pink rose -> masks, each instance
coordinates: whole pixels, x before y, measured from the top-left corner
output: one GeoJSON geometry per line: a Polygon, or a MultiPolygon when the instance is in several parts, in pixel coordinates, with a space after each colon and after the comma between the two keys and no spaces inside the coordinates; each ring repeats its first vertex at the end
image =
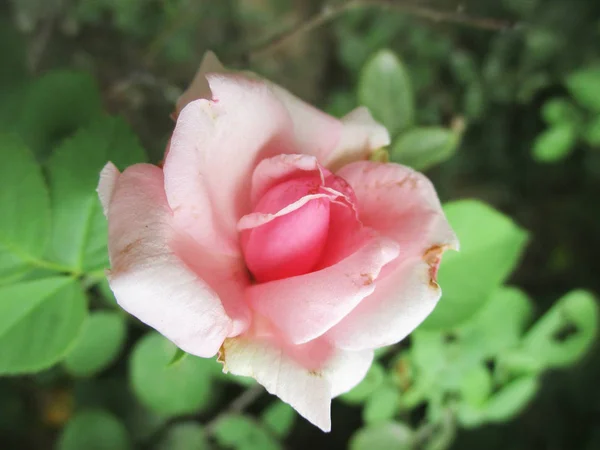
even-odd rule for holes
{"type": "Polygon", "coordinates": [[[339,121],[311,107],[276,85],[251,75],[227,73],[212,54],[207,54],[193,84],[177,103],[177,121],[163,167],[137,163],[120,174],[110,162],[102,171],[98,190],[109,224],[110,284],[120,305],[190,354],[210,358],[218,352],[225,371],[253,378],[320,428],[330,430],[330,399],[353,388],[365,375],[373,360],[373,349],[399,342],[430,314],[442,294],[435,277],[443,250],[459,245],[444,216],[434,188],[424,176],[404,166],[367,161],[371,151],[389,144],[388,132],[361,107],[339,121]]]}

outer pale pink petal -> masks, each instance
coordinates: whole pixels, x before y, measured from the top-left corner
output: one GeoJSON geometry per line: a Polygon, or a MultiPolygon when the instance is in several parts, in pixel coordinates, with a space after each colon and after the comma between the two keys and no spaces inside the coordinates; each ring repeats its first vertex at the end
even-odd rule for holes
{"type": "Polygon", "coordinates": [[[280,348],[265,340],[259,340],[239,337],[225,340],[218,359],[223,362],[225,372],[229,372],[235,375],[254,377],[270,393],[276,395],[282,400],[290,405],[301,415],[324,431],[329,431],[331,427],[330,415],[331,389],[328,380],[317,371],[307,369],[286,355],[280,348]]]}
{"type": "Polygon", "coordinates": [[[349,391],[359,383],[365,376],[373,361],[374,353],[372,350],[352,351],[346,351],[337,349],[331,359],[326,365],[322,371],[330,383],[332,398],[349,391]]]}
{"type": "Polygon", "coordinates": [[[432,185],[425,177],[405,167],[393,164],[383,164],[364,162],[344,167],[340,173],[353,187],[358,198],[359,212],[361,218],[365,223],[400,243],[400,254],[395,262],[385,268],[376,282],[376,290],[325,335],[337,346],[349,350],[375,348],[395,343],[402,339],[424,320],[434,308],[441,295],[441,291],[435,280],[436,271],[443,251],[448,248],[458,249],[456,237],[446,220],[432,185]]]}
{"type": "Polygon", "coordinates": [[[390,137],[386,128],[374,120],[369,111],[366,107],[358,107],[342,118],[343,127],[340,139],[337,144],[334,150],[326,156],[322,163],[326,167],[331,170],[335,171],[347,164],[357,161],[368,159],[369,155],[375,150],[386,146],[390,144],[390,137]]]}
{"type": "Polygon", "coordinates": [[[273,83],[269,83],[273,91],[286,108],[291,116],[293,124],[297,151],[294,153],[301,153],[316,156],[319,161],[326,160],[331,152],[336,148],[342,134],[343,125],[341,121],[319,110],[300,99],[288,91],[273,83]]]}
{"type": "Polygon", "coordinates": [[[214,101],[197,100],[187,105],[181,112],[172,138],[169,152],[164,165],[166,194],[178,225],[203,245],[221,253],[239,254],[236,224],[239,218],[250,212],[250,189],[252,172],[260,160],[282,153],[291,153],[293,138],[291,134],[292,126],[287,112],[265,83],[233,75],[208,75],[214,101]]]}
{"type": "Polygon", "coordinates": [[[108,162],[104,167],[100,173],[100,177],[97,191],[103,210],[105,216],[108,216],[108,209],[120,172],[112,162],[108,162]]]}
{"type": "Polygon", "coordinates": [[[251,286],[248,290],[248,299],[255,310],[269,319],[295,344],[302,344],[322,335],[346,316],[359,302],[372,293],[375,287],[374,281],[383,267],[398,255],[398,244],[392,240],[381,236],[366,242],[364,246],[351,255],[334,265],[312,273],[251,286]]]}
{"type": "Polygon", "coordinates": [[[179,98],[176,105],[176,109],[172,116],[176,119],[183,108],[192,101],[203,98],[204,99],[211,99],[212,95],[206,76],[209,73],[224,73],[226,70],[213,52],[207,51],[204,55],[199,68],[191,83],[184,93],[179,98]]]}
{"type": "Polygon", "coordinates": [[[185,351],[198,356],[207,357],[214,355],[232,328],[232,324],[215,292],[200,278],[177,258],[170,247],[170,242],[173,238],[172,215],[166,200],[163,185],[163,172],[158,167],[146,164],[139,164],[130,167],[120,176],[114,190],[109,209],[109,250],[111,262],[111,270],[107,277],[119,304],[126,310],[160,332],[185,351]]]}

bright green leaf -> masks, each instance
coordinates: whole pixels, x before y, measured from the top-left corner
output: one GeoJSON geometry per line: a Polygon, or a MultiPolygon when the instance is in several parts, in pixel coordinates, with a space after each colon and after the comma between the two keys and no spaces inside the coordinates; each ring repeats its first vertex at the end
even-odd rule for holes
{"type": "Polygon", "coordinates": [[[91,313],[85,322],[83,330],[76,342],[75,346],[68,355],[64,362],[65,368],[71,375],[85,377],[93,375],[110,365],[118,355],[124,343],[126,335],[126,324],[123,315],[117,312],[102,312],[91,313]]]}
{"type": "Polygon", "coordinates": [[[393,419],[400,407],[400,393],[396,386],[384,384],[375,391],[371,395],[366,401],[363,411],[363,419],[365,423],[369,425],[387,421],[393,419]]]}
{"type": "Polygon", "coordinates": [[[41,171],[33,156],[19,139],[13,136],[2,134],[0,138],[0,150],[3,160],[0,166],[0,221],[0,281],[14,279],[24,274],[30,266],[31,262],[41,258],[46,247],[48,234],[50,226],[50,204],[48,194],[41,171]]]}
{"type": "Polygon", "coordinates": [[[36,80],[27,91],[17,129],[20,135],[38,157],[45,158],[55,145],[81,127],[86,125],[94,118],[100,115],[102,110],[100,94],[97,85],[91,76],[86,72],[63,71],[56,71],[50,72],[36,80]]]}
{"type": "Polygon", "coordinates": [[[57,449],[62,450],[128,450],[131,448],[130,439],[124,426],[112,415],[106,412],[99,410],[90,410],[78,413],[70,419],[63,431],[59,439],[57,449]]]}
{"type": "Polygon", "coordinates": [[[566,86],[570,93],[580,105],[594,112],[600,112],[600,65],[588,68],[582,69],[571,74],[567,77],[566,86]]]}
{"type": "Polygon", "coordinates": [[[281,447],[277,441],[263,428],[258,423],[247,417],[239,415],[228,415],[220,418],[214,429],[214,436],[218,444],[226,449],[243,450],[279,450],[281,447]]]}
{"type": "Polygon", "coordinates": [[[208,450],[210,447],[205,433],[202,427],[197,422],[183,422],[175,425],[169,428],[166,434],[156,447],[156,450],[208,450]]]}
{"type": "Polygon", "coordinates": [[[463,323],[475,314],[485,303],[490,296],[506,279],[514,269],[521,255],[527,240],[527,233],[515,224],[511,219],[482,202],[471,200],[462,200],[449,203],[444,206],[445,213],[460,241],[460,252],[446,252],[440,268],[438,280],[443,292],[442,297],[436,308],[420,328],[431,329],[448,329],[463,323]]]}
{"type": "Polygon", "coordinates": [[[486,419],[492,422],[504,422],[518,415],[534,397],[538,389],[538,382],[537,377],[532,376],[518,379],[505,386],[491,397],[484,408],[486,419]]]}
{"type": "Polygon", "coordinates": [[[360,404],[367,400],[370,395],[378,388],[380,387],[384,380],[385,376],[385,372],[381,364],[374,362],[369,369],[366,375],[360,383],[348,392],[343,394],[339,398],[344,401],[351,404],[360,404]]]}
{"type": "Polygon", "coordinates": [[[349,448],[351,450],[412,450],[413,432],[409,427],[401,423],[395,422],[387,422],[373,425],[358,430],[351,438],[349,448]]]}
{"type": "Polygon", "coordinates": [[[297,415],[294,409],[289,405],[276,399],[262,414],[262,421],[265,425],[272,433],[281,438],[285,437],[289,433],[293,426],[297,415]]]}
{"type": "Polygon", "coordinates": [[[209,405],[212,397],[211,360],[190,356],[183,359],[177,364],[169,366],[170,362],[177,351],[177,347],[157,332],[150,332],[137,342],[130,360],[129,378],[134,390],[140,401],[156,412],[166,416],[193,413],[201,410],[209,405]]]}
{"type": "Polygon", "coordinates": [[[559,161],[567,157],[574,148],[577,141],[577,129],[572,123],[562,123],[553,126],[542,133],[536,139],[532,150],[534,159],[539,162],[554,162],[559,161]]]}
{"type": "Polygon", "coordinates": [[[359,103],[369,108],[374,117],[384,125],[392,135],[411,127],[414,121],[414,104],[412,86],[406,70],[396,55],[391,50],[380,50],[366,64],[362,70],[358,87],[358,95],[359,103]]]}
{"type": "Polygon", "coordinates": [[[542,110],[542,116],[549,125],[556,125],[564,123],[578,124],[582,121],[581,113],[576,106],[569,100],[562,98],[553,98],[544,103],[542,110]]]}
{"type": "Polygon", "coordinates": [[[466,372],[461,382],[460,391],[462,399],[472,406],[481,406],[486,401],[490,394],[492,389],[492,380],[490,372],[483,364],[479,364],[472,369],[466,372]]]}
{"type": "Polygon", "coordinates": [[[421,127],[408,130],[400,135],[394,142],[391,157],[392,161],[400,163],[411,167],[419,171],[423,171],[450,158],[457,151],[461,133],[447,128],[439,127],[421,127]]]}
{"type": "Polygon", "coordinates": [[[82,327],[86,314],[86,300],[79,284],[74,279],[65,277],[54,277],[0,287],[0,370],[0,374],[13,374],[37,372],[47,368],[59,361],[74,343],[82,327]]]}
{"type": "Polygon", "coordinates": [[[532,317],[533,307],[531,300],[523,291],[512,287],[500,287],[492,295],[487,303],[466,323],[458,331],[463,349],[479,361],[497,356],[502,352],[515,347],[519,344],[525,329],[532,317]]]}
{"type": "Polygon", "coordinates": [[[565,295],[541,318],[535,323],[526,335],[523,341],[523,350],[538,360],[540,365],[547,368],[568,367],[580,359],[587,351],[594,342],[598,327],[598,306],[593,295],[586,291],[578,290],[565,295]]]}
{"type": "Polygon", "coordinates": [[[65,141],[58,147],[51,157],[48,164],[53,208],[53,229],[50,248],[51,259],[72,267],[79,271],[92,272],[108,266],[107,239],[107,226],[96,191],[100,171],[107,162],[111,161],[121,169],[145,159],[144,152],[135,136],[123,120],[118,118],[104,117],[77,132],[72,138],[65,141]]]}

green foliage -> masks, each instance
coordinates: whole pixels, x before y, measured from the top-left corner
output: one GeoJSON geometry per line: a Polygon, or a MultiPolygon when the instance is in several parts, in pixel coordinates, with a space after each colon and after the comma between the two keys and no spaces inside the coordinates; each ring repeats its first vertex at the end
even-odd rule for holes
{"type": "Polygon", "coordinates": [[[48,193],[42,175],[40,167],[36,163],[33,156],[24,144],[14,136],[6,134],[0,134],[0,146],[3,157],[3,162],[0,166],[0,209],[3,213],[0,217],[0,282],[17,278],[23,275],[30,267],[30,262],[43,256],[48,239],[48,235],[50,227],[50,205],[48,193]]]}
{"type": "Polygon", "coordinates": [[[165,435],[161,440],[156,447],[156,450],[209,450],[210,448],[205,431],[202,427],[195,422],[183,422],[170,427],[165,435]]]}
{"type": "Polygon", "coordinates": [[[217,442],[220,446],[226,449],[241,450],[277,450],[281,448],[278,442],[262,427],[251,419],[245,416],[229,414],[218,420],[214,430],[214,435],[217,442]]]}
{"type": "Polygon", "coordinates": [[[540,135],[535,142],[533,149],[533,155],[536,160],[540,162],[554,162],[564,159],[573,149],[577,141],[577,129],[572,125],[568,123],[561,123],[550,128],[540,135]]]}
{"type": "Polygon", "coordinates": [[[177,350],[176,346],[156,332],[150,332],[137,342],[130,359],[129,379],[135,393],[142,403],[158,413],[165,416],[179,415],[198,411],[208,407],[212,399],[213,387],[211,374],[212,370],[211,366],[217,364],[213,361],[190,356],[183,359],[176,364],[169,365],[177,350]]]}
{"type": "Polygon", "coordinates": [[[375,390],[369,397],[364,406],[363,413],[363,421],[369,425],[387,421],[393,419],[399,410],[400,406],[400,395],[397,389],[393,385],[384,384],[375,390]]]}
{"type": "Polygon", "coordinates": [[[383,124],[393,136],[412,126],[414,122],[414,101],[409,76],[402,63],[392,51],[382,50],[373,56],[366,64],[362,71],[358,89],[358,99],[360,104],[367,106],[375,118],[383,124]]]}
{"type": "Polygon", "coordinates": [[[450,223],[457,234],[461,245],[461,252],[446,252],[440,268],[438,281],[443,290],[443,296],[438,306],[421,327],[429,329],[441,329],[453,327],[468,319],[484,304],[494,290],[503,283],[513,270],[521,255],[527,240],[527,233],[519,227],[510,219],[483,203],[472,200],[463,200],[446,204],[444,210],[450,223]]]}
{"type": "Polygon", "coordinates": [[[597,65],[570,73],[566,81],[566,85],[570,93],[579,104],[593,112],[600,113],[600,69],[597,65]]]}
{"type": "Polygon", "coordinates": [[[19,134],[25,142],[39,158],[45,159],[56,144],[90,122],[101,114],[101,101],[98,89],[93,78],[88,73],[69,71],[57,71],[50,72],[34,81],[28,88],[22,101],[22,111],[16,128],[19,134]]]}
{"type": "Polygon", "coordinates": [[[87,312],[85,298],[78,283],[70,277],[54,277],[0,287],[0,348],[0,374],[14,374],[35,372],[48,368],[60,360],[73,345],[81,329],[87,312]]]}
{"type": "Polygon", "coordinates": [[[77,413],[67,424],[59,438],[57,450],[128,450],[132,448],[127,431],[123,425],[112,415],[104,411],[98,410],[90,410],[77,413]]]}
{"type": "Polygon", "coordinates": [[[419,171],[423,171],[450,158],[457,150],[460,140],[462,130],[453,130],[441,127],[421,127],[411,129],[402,134],[394,141],[391,156],[391,160],[411,167],[419,171]]]}
{"type": "Polygon", "coordinates": [[[282,438],[286,436],[291,430],[294,424],[297,415],[294,409],[290,406],[282,401],[276,400],[264,411],[261,417],[262,422],[275,436],[282,438]]]}
{"type": "Polygon", "coordinates": [[[412,443],[412,430],[404,424],[397,422],[385,422],[359,429],[351,438],[349,450],[387,450],[391,449],[402,450],[409,450],[413,448],[412,443]]]}
{"type": "Polygon", "coordinates": [[[118,357],[126,337],[126,325],[124,316],[116,312],[101,312],[92,312],[85,321],[84,327],[73,348],[64,361],[65,369],[74,376],[91,376],[101,371],[112,363],[118,357]]]}
{"type": "Polygon", "coordinates": [[[573,291],[562,298],[529,330],[523,341],[524,350],[537,360],[542,368],[553,368],[568,367],[577,361],[584,355],[595,340],[598,327],[599,313],[596,299],[587,291],[573,291]]]}
{"type": "Polygon", "coordinates": [[[104,117],[83,128],[56,148],[48,163],[53,211],[53,229],[49,253],[51,259],[72,268],[77,273],[89,273],[108,267],[107,238],[107,226],[96,191],[99,173],[107,161],[111,161],[121,169],[145,159],[144,151],[140,146],[137,139],[122,120],[116,118],[104,117]]]}

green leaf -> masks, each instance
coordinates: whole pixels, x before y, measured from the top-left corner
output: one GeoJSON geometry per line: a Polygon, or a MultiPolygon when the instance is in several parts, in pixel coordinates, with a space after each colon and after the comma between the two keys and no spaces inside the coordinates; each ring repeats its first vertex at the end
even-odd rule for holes
{"type": "Polygon", "coordinates": [[[191,356],[187,357],[175,365],[168,366],[178,348],[157,332],[150,332],[137,342],[131,356],[129,374],[130,382],[137,397],[148,407],[156,412],[165,416],[179,415],[197,412],[209,406],[212,398],[211,365],[214,361],[191,356]]]}
{"type": "Polygon", "coordinates": [[[123,315],[117,312],[102,312],[93,312],[88,316],[83,329],[73,349],[67,356],[64,362],[65,368],[71,375],[85,377],[94,375],[109,366],[118,357],[126,337],[126,324],[123,315]]]}
{"type": "Polygon", "coordinates": [[[518,379],[505,386],[491,397],[485,406],[484,410],[486,419],[492,422],[503,422],[511,419],[520,413],[534,397],[538,389],[538,379],[534,376],[518,379]]]}
{"type": "Polygon", "coordinates": [[[572,123],[562,123],[553,126],[542,133],[536,138],[533,149],[533,156],[536,161],[541,162],[557,162],[567,157],[574,148],[577,141],[577,129],[572,123]]]}
{"type": "Polygon", "coordinates": [[[33,156],[19,139],[11,135],[0,134],[0,150],[4,158],[0,166],[0,226],[0,282],[18,278],[28,270],[31,262],[36,260],[42,256],[47,244],[47,237],[50,225],[50,204],[48,194],[41,171],[33,156]]]}
{"type": "Polygon", "coordinates": [[[177,347],[176,351],[168,365],[169,366],[175,365],[185,358],[188,354],[184,351],[177,347]]]}
{"type": "Polygon", "coordinates": [[[525,336],[522,349],[536,359],[542,367],[549,368],[568,367],[580,359],[588,350],[594,342],[598,327],[598,306],[594,297],[591,293],[581,290],[576,290],[564,296],[541,318],[535,323],[525,336]]]}
{"type": "Polygon", "coordinates": [[[263,428],[258,423],[247,417],[240,415],[235,415],[231,414],[219,419],[214,429],[214,436],[218,444],[226,449],[245,450],[278,450],[282,448],[277,441],[263,428]]]}
{"type": "Polygon", "coordinates": [[[566,84],[567,88],[571,94],[579,104],[593,112],[600,112],[600,66],[594,66],[577,71],[571,74],[567,77],[566,84]]]}
{"type": "Polygon", "coordinates": [[[412,126],[414,122],[414,104],[412,86],[406,70],[396,55],[391,50],[381,50],[374,55],[365,65],[361,73],[358,88],[358,95],[359,103],[369,108],[374,117],[386,127],[392,136],[412,126]]]}
{"type": "Polygon", "coordinates": [[[460,325],[474,315],[485,303],[490,296],[506,279],[514,269],[527,241],[527,233],[519,227],[509,218],[484,203],[474,200],[462,200],[445,204],[444,209],[448,219],[460,241],[460,252],[446,252],[440,268],[438,280],[443,292],[442,297],[435,310],[420,327],[426,329],[447,329],[460,325]]]}
{"type": "Polygon", "coordinates": [[[351,450],[409,450],[413,448],[412,442],[413,440],[413,431],[407,426],[401,423],[395,422],[386,422],[373,425],[358,430],[351,438],[349,448],[351,450]]]}
{"type": "Polygon", "coordinates": [[[462,380],[460,388],[461,398],[469,404],[477,407],[483,405],[491,393],[492,389],[492,380],[490,372],[484,364],[479,364],[472,369],[466,372],[462,380]]]}
{"type": "Polygon", "coordinates": [[[556,125],[564,123],[578,124],[582,121],[581,113],[575,104],[568,100],[563,98],[553,98],[544,103],[542,110],[542,116],[549,125],[556,125]]]}
{"type": "Polygon", "coordinates": [[[374,362],[369,369],[366,375],[361,382],[348,392],[338,397],[345,402],[352,404],[360,404],[367,400],[369,396],[379,388],[383,382],[385,377],[385,371],[380,363],[374,362]]]}
{"type": "Polygon", "coordinates": [[[209,450],[210,448],[205,432],[201,426],[195,422],[183,422],[175,425],[169,428],[166,434],[156,447],[156,450],[209,450]]]}
{"type": "Polygon", "coordinates": [[[441,127],[422,127],[409,130],[403,133],[395,140],[391,154],[391,160],[411,167],[419,171],[423,171],[450,158],[457,150],[460,140],[461,133],[453,130],[441,127]]]}
{"type": "Polygon", "coordinates": [[[122,423],[112,415],[104,411],[98,410],[89,410],[78,413],[68,422],[59,439],[57,449],[62,450],[128,450],[131,448],[130,439],[125,428],[122,423]]]}
{"type": "Polygon", "coordinates": [[[108,266],[107,239],[107,226],[96,191],[100,171],[109,160],[121,169],[138,162],[145,161],[144,152],[135,136],[122,119],[109,117],[104,117],[95,121],[89,126],[80,130],[70,139],[62,143],[53,154],[48,162],[53,210],[53,229],[50,248],[50,259],[72,267],[79,272],[93,272],[108,266]]]}
{"type": "Polygon", "coordinates": [[[400,407],[400,392],[395,386],[385,384],[380,387],[367,399],[363,412],[363,419],[366,424],[371,425],[376,423],[385,422],[394,418],[400,407]]]}
{"type": "Polygon", "coordinates": [[[81,127],[86,125],[94,118],[100,115],[102,110],[99,90],[94,80],[88,73],[59,70],[50,72],[36,80],[27,91],[17,129],[20,135],[38,157],[45,158],[55,145],[81,127]]]}
{"type": "Polygon", "coordinates": [[[585,139],[588,144],[594,147],[600,147],[600,115],[599,115],[592,118],[586,125],[584,136],[585,139]]]}
{"type": "Polygon", "coordinates": [[[283,438],[289,434],[294,424],[297,415],[294,409],[289,405],[279,400],[275,400],[262,414],[261,418],[264,425],[277,437],[283,438]]]}
{"type": "Polygon", "coordinates": [[[48,368],[61,359],[74,343],[82,327],[86,314],[86,299],[77,281],[66,277],[54,277],[0,287],[0,361],[0,374],[32,373],[48,368]]]}
{"type": "Polygon", "coordinates": [[[513,287],[500,287],[492,295],[487,303],[462,327],[457,331],[461,339],[461,345],[466,352],[475,357],[480,361],[498,356],[502,352],[517,347],[526,328],[532,317],[533,307],[531,300],[523,291],[513,287]]]}

